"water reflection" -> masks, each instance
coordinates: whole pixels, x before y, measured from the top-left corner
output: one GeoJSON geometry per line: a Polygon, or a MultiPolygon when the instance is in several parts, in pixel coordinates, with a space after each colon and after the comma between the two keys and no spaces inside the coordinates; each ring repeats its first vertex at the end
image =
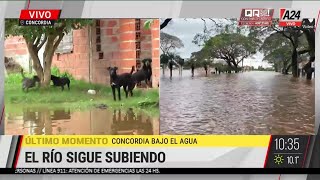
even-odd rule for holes
{"type": "Polygon", "coordinates": [[[190,71],[184,71],[180,78],[178,72],[174,72],[172,80],[168,76],[162,76],[160,92],[161,94],[160,109],[161,115],[161,133],[166,134],[314,134],[315,110],[315,104],[314,81],[307,81],[303,78],[298,79],[272,72],[247,72],[235,74],[228,74],[212,75],[206,78],[203,73],[199,73],[192,79],[190,71]]]}
{"type": "Polygon", "coordinates": [[[148,135],[149,134],[153,134],[152,129],[153,129],[151,121],[152,121],[149,117],[145,118],[143,116],[141,113],[136,116],[133,110],[134,109],[128,109],[127,112],[123,118],[122,115],[121,111],[114,110],[113,116],[112,133],[112,134],[127,135],[131,135],[144,134],[148,135]]]}
{"type": "Polygon", "coordinates": [[[89,111],[73,111],[62,109],[34,108],[23,108],[22,113],[20,114],[6,113],[6,123],[5,128],[6,134],[11,135],[21,134],[30,135],[47,135],[54,134],[67,135],[71,134],[78,135],[86,135],[119,134],[146,135],[159,134],[159,117],[152,118],[141,111],[135,111],[134,109],[122,110],[96,109],[92,109],[89,111]]]}

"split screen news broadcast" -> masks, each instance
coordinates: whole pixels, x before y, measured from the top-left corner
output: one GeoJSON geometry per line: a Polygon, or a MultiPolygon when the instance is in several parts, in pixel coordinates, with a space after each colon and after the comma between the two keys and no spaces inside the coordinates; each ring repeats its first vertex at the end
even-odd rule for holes
{"type": "Polygon", "coordinates": [[[318,57],[320,2],[316,1],[53,1],[20,0],[14,1],[0,1],[1,32],[0,53],[0,103],[1,107],[0,136],[0,179],[12,174],[28,174],[27,178],[47,177],[53,178],[66,177],[93,178],[98,174],[108,178],[131,178],[135,177],[200,179],[204,174],[211,179],[320,179],[319,96],[318,57]]]}

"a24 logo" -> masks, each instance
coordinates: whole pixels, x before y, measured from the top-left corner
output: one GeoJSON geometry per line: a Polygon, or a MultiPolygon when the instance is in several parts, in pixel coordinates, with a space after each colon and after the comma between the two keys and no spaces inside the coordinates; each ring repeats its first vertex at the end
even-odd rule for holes
{"type": "Polygon", "coordinates": [[[295,26],[299,26],[299,28],[302,24],[301,16],[302,16],[301,10],[291,9],[281,8],[280,11],[279,26],[284,27],[295,26]]]}
{"type": "Polygon", "coordinates": [[[300,20],[301,14],[301,10],[294,10],[284,9],[280,9],[280,15],[282,18],[282,20],[293,21],[300,20]]]}

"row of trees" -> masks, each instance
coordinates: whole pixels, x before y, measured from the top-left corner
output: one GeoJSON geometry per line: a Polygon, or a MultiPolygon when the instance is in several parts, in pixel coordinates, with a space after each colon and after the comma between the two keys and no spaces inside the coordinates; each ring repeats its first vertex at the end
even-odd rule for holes
{"type": "MultiPolygon", "coordinates": [[[[238,27],[236,19],[229,19],[219,20],[209,19],[209,21],[215,22],[215,27],[210,30],[206,27],[206,23],[204,23],[204,32],[195,35],[193,42],[201,47],[201,50],[192,54],[190,59],[196,62],[200,62],[209,61],[213,59],[219,59],[224,60],[229,67],[229,73],[232,69],[237,72],[244,59],[251,57],[260,51],[264,54],[264,60],[272,64],[277,72],[281,72],[284,74],[288,74],[291,69],[293,77],[298,77],[298,64],[302,59],[307,59],[307,63],[303,68],[307,75],[307,79],[311,79],[314,70],[311,66],[315,59],[315,34],[314,29],[306,29],[299,27],[277,27],[278,21],[274,20],[273,25],[269,27],[238,27]]],[[[177,37],[175,37],[172,41],[176,42],[176,45],[170,46],[172,50],[183,47],[184,46],[178,46],[180,41],[176,41],[177,37]]],[[[167,44],[168,39],[172,35],[161,36],[161,44],[167,44]],[[164,37],[167,37],[167,41],[164,37]]],[[[163,29],[173,20],[167,19],[160,25],[163,29]]]]}

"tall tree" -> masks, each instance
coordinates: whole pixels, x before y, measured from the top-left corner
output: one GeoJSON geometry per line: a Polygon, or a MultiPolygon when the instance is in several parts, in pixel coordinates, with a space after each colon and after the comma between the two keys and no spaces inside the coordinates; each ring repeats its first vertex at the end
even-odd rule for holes
{"type": "Polygon", "coordinates": [[[315,52],[314,48],[315,44],[315,34],[314,29],[305,29],[302,27],[279,27],[278,25],[279,19],[274,19],[274,20],[271,26],[265,27],[254,27],[250,28],[250,32],[255,35],[264,38],[269,36],[274,33],[277,33],[288,39],[291,42],[292,46],[291,62],[292,66],[292,72],[294,77],[298,77],[298,56],[302,54],[308,53],[309,55],[309,63],[303,68],[306,70],[307,74],[307,79],[311,79],[313,71],[311,67],[311,63],[314,62],[315,52]],[[307,42],[308,46],[303,49],[299,48],[302,46],[305,46],[304,42],[307,42]],[[304,41],[304,38],[306,38],[306,41],[304,41]]]}
{"type": "Polygon", "coordinates": [[[162,52],[162,56],[161,54],[160,59],[163,69],[163,74],[165,74],[165,70],[167,67],[169,61],[174,61],[177,65],[177,63],[175,60],[177,56],[176,52],[174,51],[177,49],[183,48],[184,46],[184,45],[181,39],[176,36],[172,35],[169,34],[164,32],[160,32],[160,48],[162,52]]]}
{"type": "Polygon", "coordinates": [[[218,35],[211,38],[210,40],[206,42],[204,48],[208,53],[210,58],[214,58],[221,59],[225,60],[229,67],[234,69],[237,73],[238,71],[239,65],[244,59],[256,54],[257,51],[261,44],[260,40],[256,38],[247,36],[237,33],[223,33],[218,35]]]}
{"type": "Polygon", "coordinates": [[[211,62],[212,57],[211,57],[207,48],[203,48],[199,51],[191,53],[190,60],[192,60],[195,66],[198,67],[202,67],[202,65],[203,65],[205,61],[207,61],[211,62]]]}
{"type": "Polygon", "coordinates": [[[52,59],[56,50],[58,46],[62,40],[65,34],[69,33],[72,29],[79,29],[83,28],[92,23],[92,20],[70,19],[61,19],[55,22],[54,26],[42,26],[38,27],[28,26],[19,26],[19,19],[7,19],[5,25],[5,31],[6,37],[13,36],[21,36],[25,39],[28,50],[33,62],[33,67],[41,81],[41,86],[48,86],[50,83],[51,77],[51,71],[52,59]],[[39,51],[44,45],[43,62],[43,66],[41,65],[41,61],[39,57],[39,51]]]}
{"type": "Polygon", "coordinates": [[[307,50],[309,54],[309,61],[304,67],[304,69],[307,73],[306,79],[310,80],[312,79],[312,75],[314,71],[314,69],[312,67],[312,63],[314,63],[315,59],[315,31],[312,29],[304,29],[302,30],[307,40],[308,44],[308,48],[307,50]]]}
{"type": "Polygon", "coordinates": [[[181,39],[176,36],[168,34],[169,33],[161,32],[160,35],[160,48],[164,54],[169,54],[169,52],[171,52],[177,49],[185,47],[181,39]]]}
{"type": "Polygon", "coordinates": [[[291,66],[291,62],[292,46],[291,42],[280,34],[276,33],[274,33],[265,39],[260,49],[264,56],[263,60],[267,61],[271,64],[273,64],[275,71],[279,73],[280,69],[283,74],[288,74],[288,72],[291,66]]]}

